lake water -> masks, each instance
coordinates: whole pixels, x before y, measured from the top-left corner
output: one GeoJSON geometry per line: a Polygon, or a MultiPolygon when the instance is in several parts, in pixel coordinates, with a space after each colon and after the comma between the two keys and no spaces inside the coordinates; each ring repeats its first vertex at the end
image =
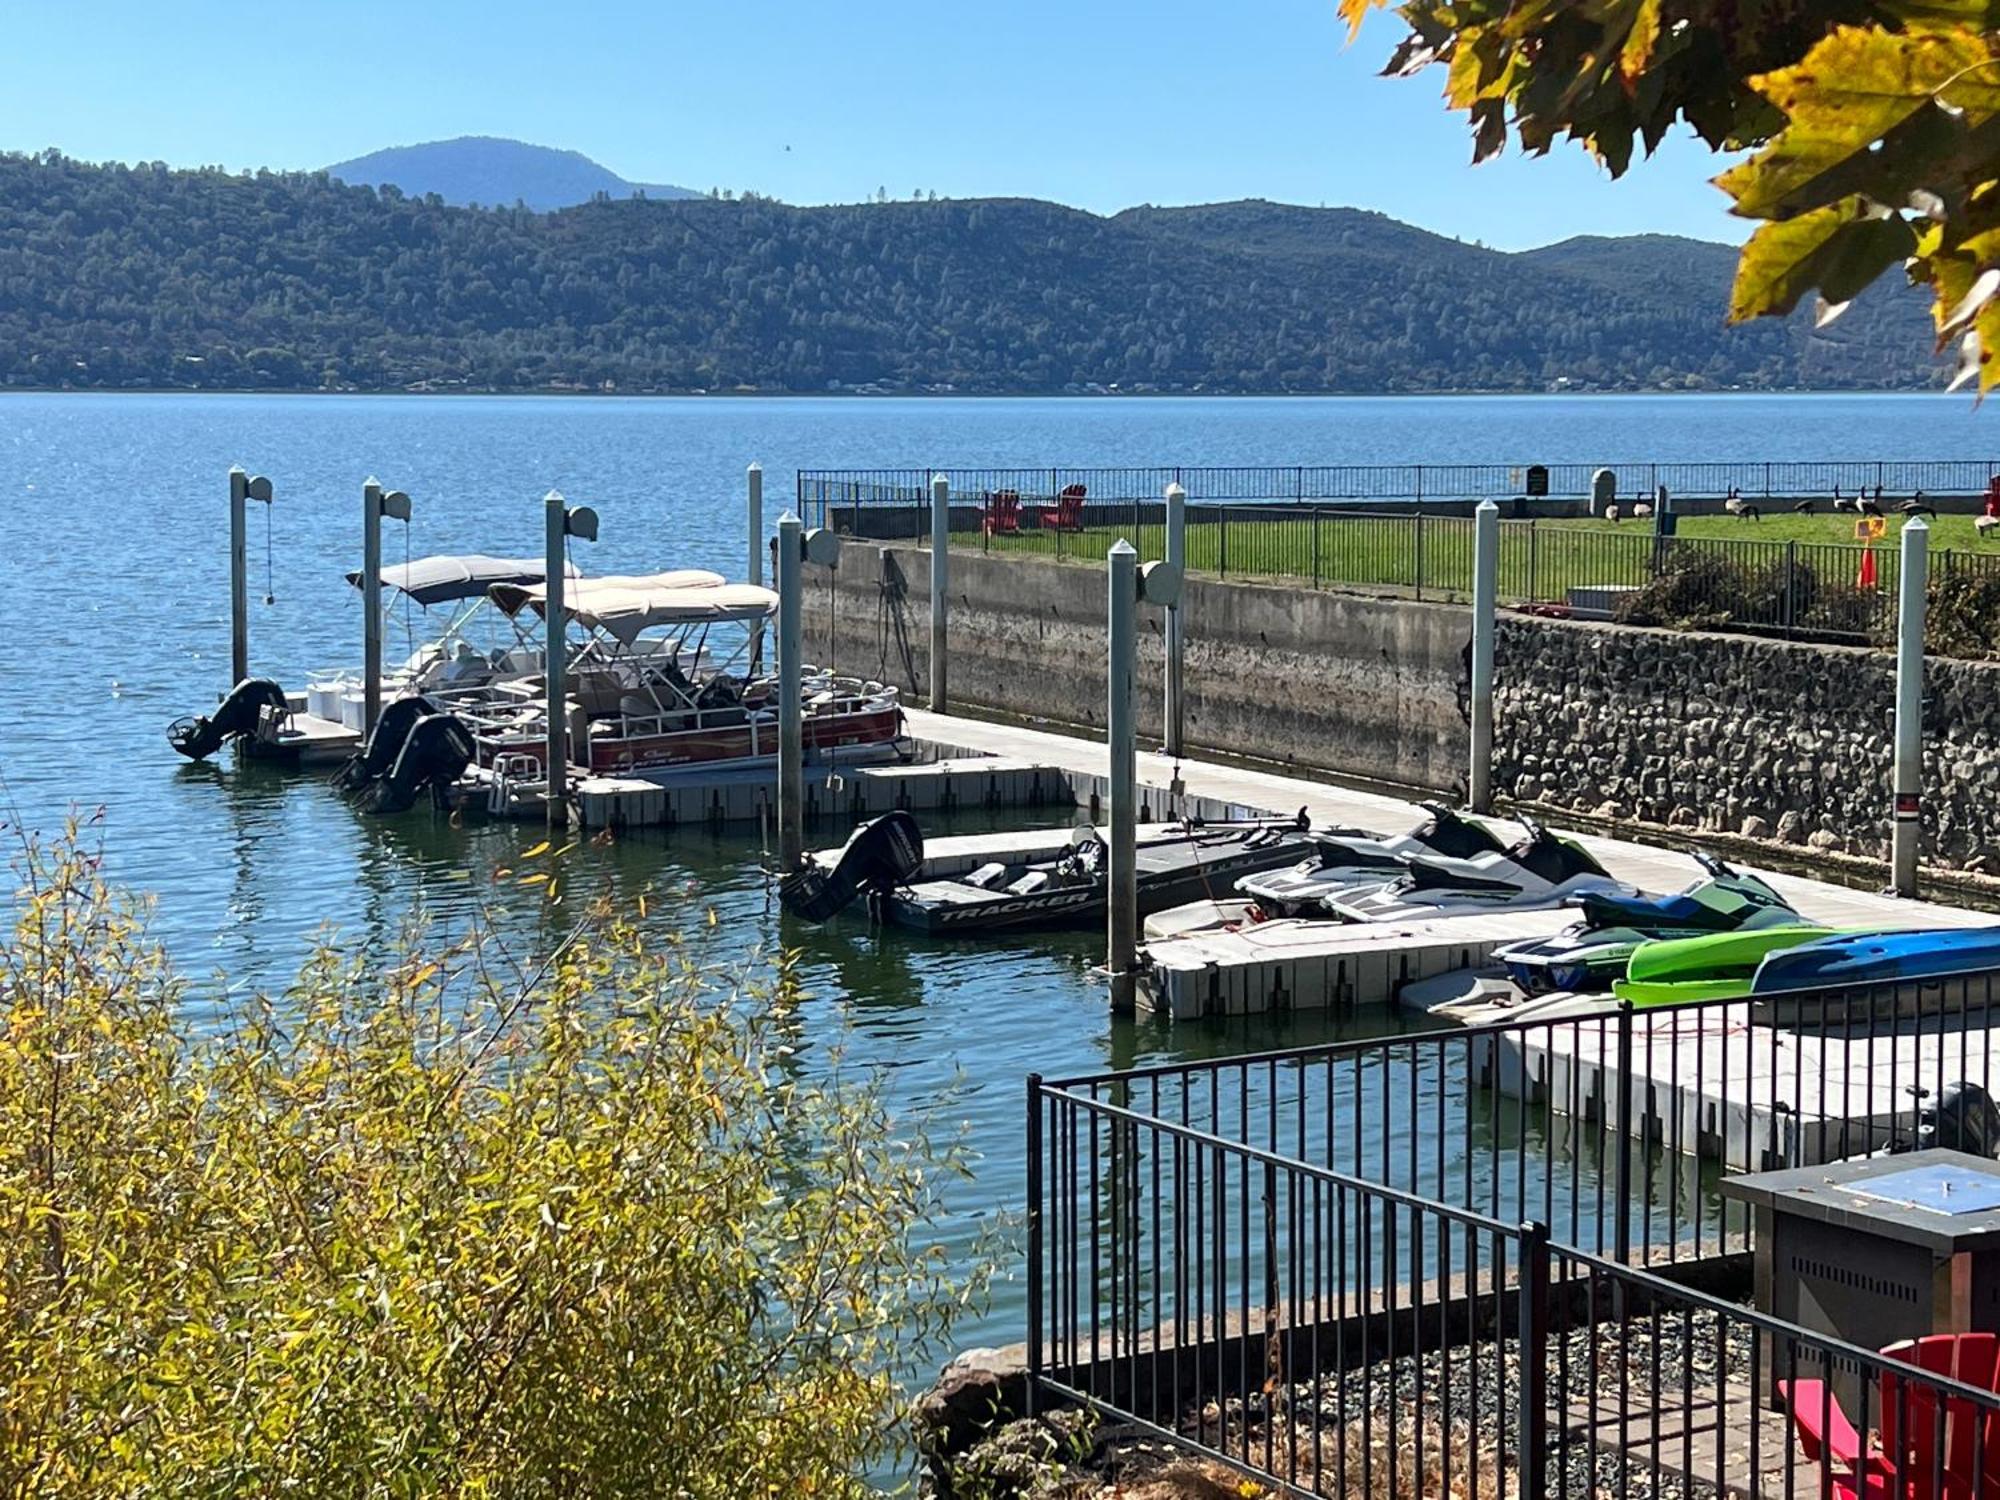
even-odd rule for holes
{"type": "MultiPolygon", "coordinates": [[[[1984,459],[2000,449],[1992,421],[1959,396],[1883,396],[1081,400],[688,400],[0,395],[0,479],[12,626],[0,634],[0,790],[8,819],[51,832],[69,809],[100,809],[112,869],[158,899],[156,928],[188,971],[248,985],[282,980],[323,926],[370,943],[390,937],[417,903],[450,923],[480,905],[516,941],[533,942],[547,919],[536,892],[480,879],[542,834],[516,824],[453,829],[423,810],[392,820],[363,820],[314,780],[254,767],[182,765],[161,736],[169,719],[213,702],[228,669],[226,469],[238,462],[273,479],[270,605],[252,602],[252,666],[296,688],[309,668],[359,660],[359,597],[339,577],[358,562],[359,484],[370,473],[413,497],[408,552],[540,553],[543,493],[552,486],[600,511],[603,537],[580,560],[601,573],[699,565],[741,575],[743,467],[765,464],[768,520],[776,520],[797,468],[966,464],[1203,465],[1768,459],[1984,459]]],[[[900,1099],[922,1101],[959,1081],[961,1113],[983,1158],[977,1180],[955,1197],[954,1244],[1021,1200],[1022,1076],[1031,1069],[1063,1074],[1320,1039],[1315,1024],[1115,1024],[1087,970],[1097,944],[1088,935],[1000,946],[935,944],[850,923],[819,933],[779,927],[754,837],[634,836],[571,856],[569,891],[652,889],[719,913],[715,943],[732,955],[783,940],[805,950],[812,1035],[888,1072],[900,1099]]],[[[1020,1337],[1019,1284],[1003,1284],[968,1343],[1020,1337]]],[[[252,596],[266,593],[264,516],[252,506],[252,596]]],[[[403,528],[389,524],[385,558],[404,557],[403,528]]]]}

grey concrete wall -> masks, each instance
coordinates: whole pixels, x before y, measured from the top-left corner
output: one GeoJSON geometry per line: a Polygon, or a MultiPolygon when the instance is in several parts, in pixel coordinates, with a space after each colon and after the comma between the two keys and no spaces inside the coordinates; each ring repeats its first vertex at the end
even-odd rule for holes
{"type": "MultiPolygon", "coordinates": [[[[1455,791],[1463,782],[1466,732],[1461,703],[1470,617],[1459,608],[1199,579],[1188,581],[1187,735],[1191,747],[1439,791],[1455,791]]],[[[1101,567],[952,553],[950,691],[956,704],[1101,731],[1105,717],[1106,581],[1101,567]]],[[[916,548],[849,542],[834,580],[823,585],[810,622],[812,648],[840,668],[896,683],[918,707],[928,695],[929,556],[916,548]]],[[[1162,616],[1142,609],[1139,673],[1141,733],[1157,741],[1161,726],[1162,616]]]]}

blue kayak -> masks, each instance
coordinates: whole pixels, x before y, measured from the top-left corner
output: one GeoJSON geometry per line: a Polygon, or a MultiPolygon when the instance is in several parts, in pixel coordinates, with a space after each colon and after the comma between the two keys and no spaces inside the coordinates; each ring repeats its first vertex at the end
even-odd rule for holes
{"type": "Polygon", "coordinates": [[[1759,964],[1751,988],[1754,993],[1925,978],[2000,969],[2000,926],[1964,928],[1902,930],[1836,934],[1770,953],[1759,964]]]}

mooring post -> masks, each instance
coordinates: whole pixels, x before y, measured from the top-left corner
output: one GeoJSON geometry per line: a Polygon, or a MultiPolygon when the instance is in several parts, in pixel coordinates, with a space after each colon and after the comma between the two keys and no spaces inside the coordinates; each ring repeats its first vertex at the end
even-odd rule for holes
{"type": "Polygon", "coordinates": [[[1122,537],[1109,551],[1107,559],[1108,617],[1107,730],[1110,838],[1109,842],[1107,960],[1113,1010],[1125,1014],[1135,1009],[1138,922],[1136,883],[1136,707],[1134,693],[1137,606],[1142,602],[1171,607],[1180,600],[1181,572],[1166,561],[1139,567],[1137,551],[1122,537]]]}
{"type": "Polygon", "coordinates": [[[777,523],[777,554],[779,705],[778,831],[780,868],[789,873],[803,860],[803,776],[801,655],[802,647],[801,606],[803,550],[803,522],[788,510],[777,523]]]}
{"type": "Polygon", "coordinates": [[[1136,953],[1136,780],[1133,678],[1136,636],[1135,619],[1138,600],[1137,551],[1122,537],[1108,553],[1108,619],[1109,653],[1107,718],[1109,759],[1109,907],[1107,967],[1110,976],[1112,1009],[1121,1014],[1135,1009],[1134,968],[1136,953]]]}
{"type": "Polygon", "coordinates": [[[1928,526],[1921,517],[1912,517],[1902,528],[1898,593],[1898,649],[1896,678],[1892,829],[1892,894],[1904,897],[1916,897],[1921,833],[1922,711],[1928,569],[1928,526]]]}
{"type": "Polygon", "coordinates": [[[937,473],[931,481],[930,664],[929,708],[934,713],[947,713],[947,638],[950,506],[948,478],[937,473]]]}
{"type": "Polygon", "coordinates": [[[363,665],[364,737],[371,736],[381,710],[382,645],[381,568],[381,522],[385,516],[408,522],[411,514],[409,497],[401,491],[385,491],[372,475],[363,484],[364,544],[362,587],[364,607],[364,661],[363,665]]]}
{"type": "Polygon", "coordinates": [[[229,470],[230,502],[231,613],[231,687],[249,677],[248,632],[247,527],[246,501],[254,499],[268,505],[273,498],[270,480],[263,476],[251,476],[239,465],[229,470]]]}
{"type": "Polygon", "coordinates": [[[800,517],[789,511],[777,523],[775,570],[778,596],[779,748],[777,803],[780,867],[787,873],[804,862],[803,832],[804,810],[803,684],[802,680],[804,564],[810,563],[832,569],[838,565],[842,545],[836,532],[820,527],[807,528],[800,517]]]}
{"type": "MultiPolygon", "coordinates": [[[[1165,613],[1165,690],[1163,748],[1166,754],[1178,758],[1184,754],[1183,684],[1185,635],[1183,618],[1184,602],[1178,599],[1165,613]]],[[[1185,569],[1185,491],[1179,483],[1171,483],[1165,490],[1165,560],[1171,568],[1183,574],[1185,569]]]]}
{"type": "Polygon", "coordinates": [[[573,535],[595,542],[598,532],[597,514],[587,506],[570,510],[560,492],[552,490],[544,497],[545,529],[544,675],[546,688],[545,803],[548,828],[559,829],[567,825],[567,777],[571,747],[566,678],[567,538],[573,535]]]}
{"type": "MultiPolygon", "coordinates": [[[[753,461],[748,465],[746,526],[747,540],[747,583],[762,586],[764,542],[763,527],[763,471],[760,463],[753,461]]],[[[760,619],[752,626],[749,658],[751,675],[756,675],[762,656],[764,626],[760,619]]]]}
{"type": "Polygon", "coordinates": [[[247,530],[246,507],[249,475],[240,465],[229,469],[230,513],[231,688],[248,678],[247,530]]]}
{"type": "Polygon", "coordinates": [[[1470,672],[1470,760],[1468,780],[1468,802],[1474,813],[1489,813],[1492,801],[1493,702],[1498,560],[1500,536],[1498,506],[1491,499],[1479,503],[1475,513],[1472,646],[1470,672]]]}

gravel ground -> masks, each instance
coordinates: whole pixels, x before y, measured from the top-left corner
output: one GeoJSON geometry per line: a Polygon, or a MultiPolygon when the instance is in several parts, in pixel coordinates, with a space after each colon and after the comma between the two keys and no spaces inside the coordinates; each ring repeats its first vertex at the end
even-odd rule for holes
{"type": "MultiPolygon", "coordinates": [[[[1306,1382],[1272,1379],[1260,1393],[1184,1412],[1179,1425],[1183,1435],[1315,1494],[1385,1500],[1514,1500],[1520,1346],[1510,1338],[1384,1361],[1306,1382]]],[[[1675,1313],[1574,1329],[1548,1349],[1551,1396],[1549,1493],[1567,1500],[1706,1500],[1720,1493],[1710,1480],[1682,1472],[1681,1417],[1692,1417],[1694,1469],[1713,1473],[1718,1443],[1748,1431],[1744,1389],[1753,1378],[1754,1353],[1744,1326],[1731,1320],[1725,1335],[1713,1313],[1675,1313]],[[1653,1443],[1655,1413],[1659,1420],[1658,1466],[1653,1443]],[[1622,1434],[1616,1423],[1621,1408],[1630,1414],[1622,1434]],[[1717,1407],[1726,1386],[1730,1404],[1717,1407]]],[[[1257,1500],[1267,1489],[1231,1469],[1129,1428],[1067,1412],[1038,1423],[1014,1423],[966,1456],[958,1495],[983,1500],[1257,1500]]],[[[1742,1489],[1748,1477],[1729,1466],[1725,1476],[1742,1489]]]]}

